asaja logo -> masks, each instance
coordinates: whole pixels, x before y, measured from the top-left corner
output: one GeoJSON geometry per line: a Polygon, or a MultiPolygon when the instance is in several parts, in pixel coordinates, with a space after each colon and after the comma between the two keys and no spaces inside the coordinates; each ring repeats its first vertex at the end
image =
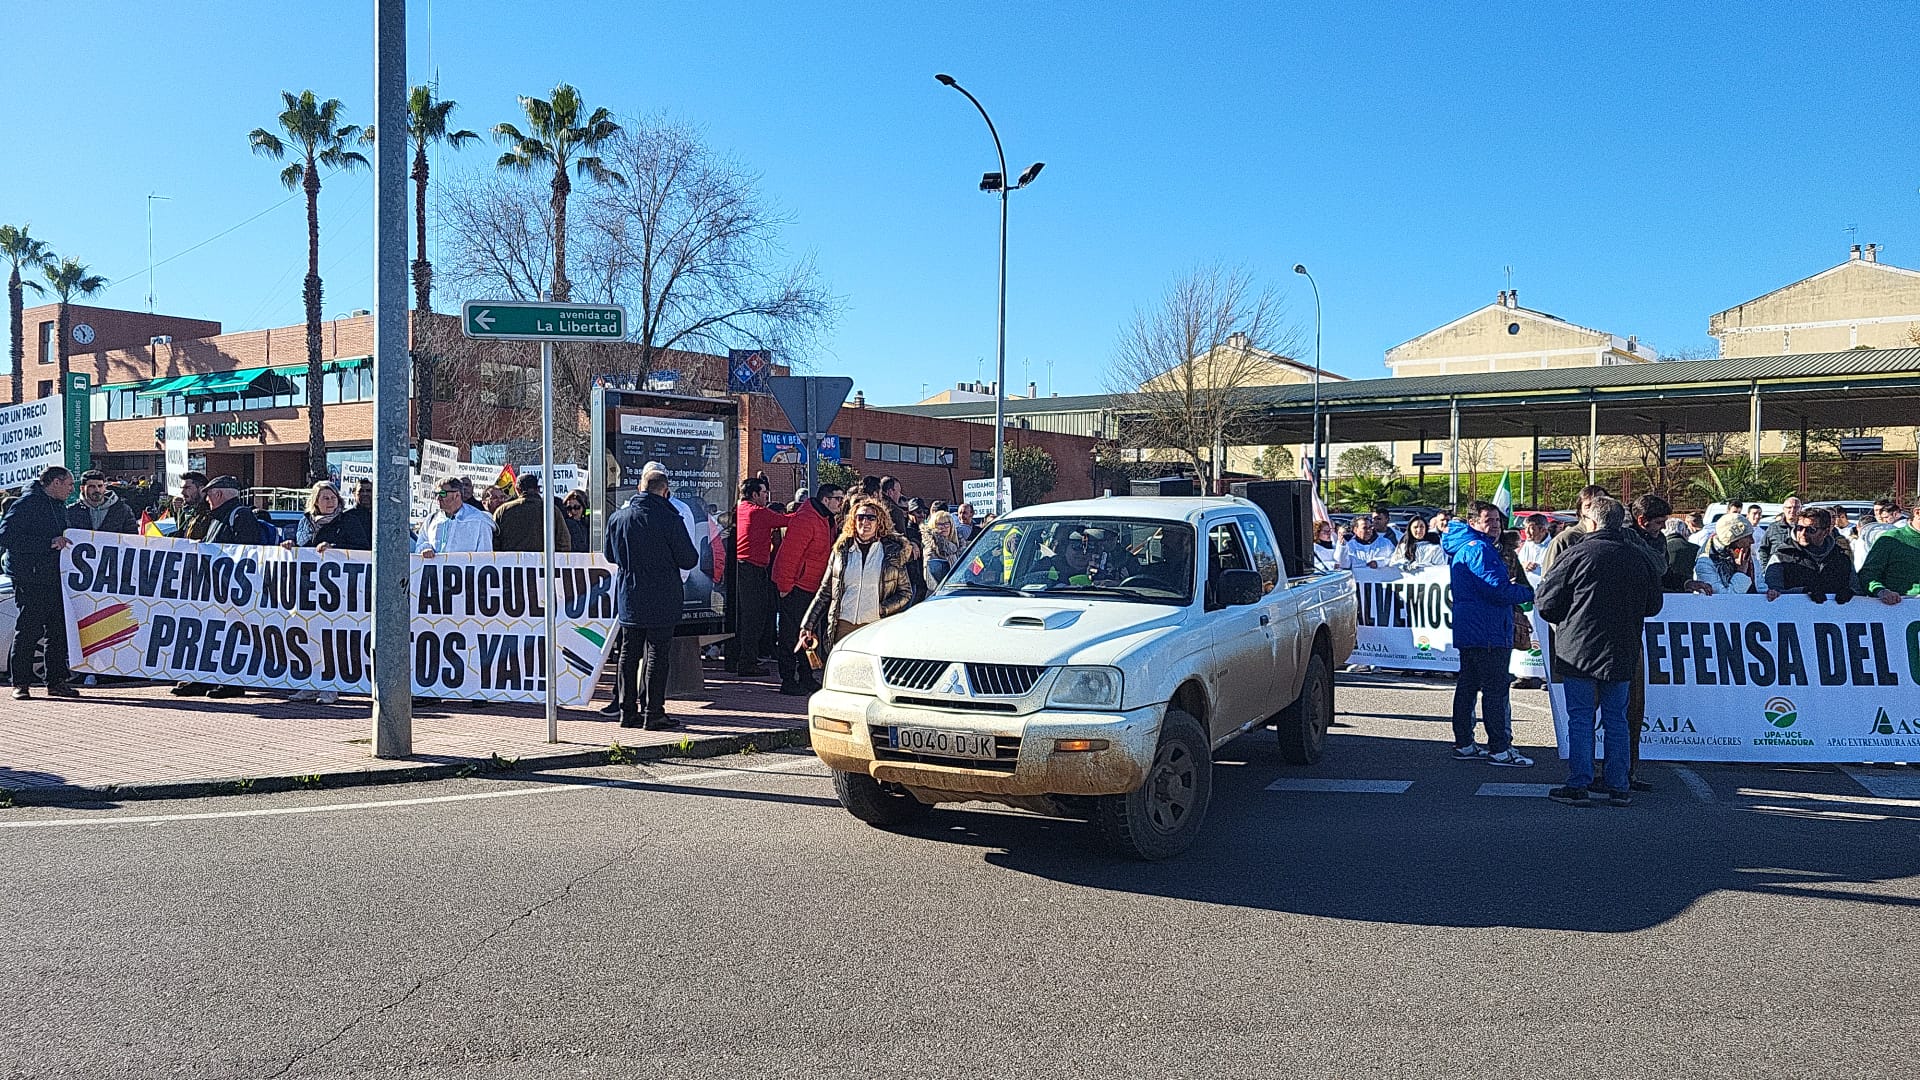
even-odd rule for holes
{"type": "Polygon", "coordinates": [[[1869,734],[1876,736],[1907,736],[1920,735],[1920,719],[1893,719],[1882,706],[1874,718],[1869,734]]]}
{"type": "Polygon", "coordinates": [[[1877,713],[1870,733],[1876,735],[1893,735],[1895,732],[1892,721],[1885,709],[1881,707],[1877,713]]]}
{"type": "Polygon", "coordinates": [[[1765,720],[1775,728],[1784,729],[1792,727],[1797,721],[1797,708],[1792,701],[1783,697],[1776,697],[1767,701],[1764,706],[1765,720]]]}

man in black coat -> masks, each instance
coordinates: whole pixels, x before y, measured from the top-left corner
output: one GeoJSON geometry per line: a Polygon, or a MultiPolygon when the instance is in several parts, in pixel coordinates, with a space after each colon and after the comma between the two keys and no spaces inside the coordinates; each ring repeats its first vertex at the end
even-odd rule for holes
{"type": "Polygon", "coordinates": [[[610,517],[606,526],[604,556],[618,567],[615,592],[616,612],[623,638],[620,659],[621,700],[624,704],[621,726],[663,730],[679,726],[665,711],[669,652],[685,601],[681,571],[696,568],[700,559],[678,510],[668,498],[669,480],[665,473],[653,472],[643,477],[643,491],[610,517]],[[644,657],[645,678],[639,678],[644,657]]]}
{"type": "Polygon", "coordinates": [[[1593,782],[1594,716],[1597,708],[1606,737],[1605,779],[1613,806],[1630,806],[1628,702],[1631,682],[1641,662],[1644,620],[1663,609],[1662,583],[1643,541],[1625,532],[1625,510],[1617,500],[1604,496],[1593,499],[1582,514],[1589,533],[1576,545],[1567,549],[1544,580],[1536,601],[1540,616],[1552,626],[1552,677],[1564,687],[1568,717],[1569,781],[1548,794],[1556,801],[1585,806],[1593,782]]]}
{"type": "Polygon", "coordinates": [[[73,474],[62,466],[48,466],[23,495],[10,504],[0,522],[0,545],[13,586],[18,610],[10,661],[14,700],[28,700],[34,675],[33,658],[38,641],[46,639],[46,687],[49,697],[80,697],[71,686],[63,592],[59,577],[59,552],[70,544],[63,534],[69,526],[65,503],[74,490],[73,474]]]}

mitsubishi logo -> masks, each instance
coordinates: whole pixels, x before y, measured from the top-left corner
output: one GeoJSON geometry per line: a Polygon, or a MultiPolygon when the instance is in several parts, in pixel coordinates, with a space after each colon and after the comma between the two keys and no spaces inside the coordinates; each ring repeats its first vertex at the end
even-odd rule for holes
{"type": "Polygon", "coordinates": [[[937,692],[947,695],[965,697],[971,695],[964,674],[964,667],[959,664],[954,664],[949,667],[946,679],[937,692]]]}

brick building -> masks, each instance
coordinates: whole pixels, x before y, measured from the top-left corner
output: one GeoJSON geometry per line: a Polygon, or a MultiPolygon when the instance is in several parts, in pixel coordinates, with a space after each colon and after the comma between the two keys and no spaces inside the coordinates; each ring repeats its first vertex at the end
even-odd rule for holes
{"type": "MultiPolygon", "coordinates": [[[[305,325],[222,334],[219,322],[72,305],[71,324],[88,327],[71,342],[70,367],[93,378],[91,450],[96,467],[122,480],[156,476],[163,466],[161,444],[164,418],[183,415],[189,422],[191,466],[210,475],[232,473],[250,486],[293,488],[306,485],[308,434],[305,325]]],[[[414,327],[423,348],[443,356],[434,396],[433,436],[457,445],[468,460],[535,464],[540,400],[537,346],[521,342],[470,342],[461,337],[457,317],[434,314],[414,327]]],[[[844,463],[861,473],[898,475],[909,493],[930,499],[957,498],[962,481],[991,474],[992,428],[978,424],[881,411],[856,400],[843,409],[832,431],[842,437],[844,463]]],[[[322,323],[322,419],[330,467],[370,458],[374,430],[372,317],[359,313],[322,323]]],[[[741,476],[766,471],[784,501],[803,480],[804,467],[763,462],[761,433],[791,430],[771,396],[736,395],[741,403],[741,476]]],[[[1037,445],[1051,453],[1059,471],[1052,500],[1092,495],[1092,438],[1010,430],[1008,446],[1037,445]]],[[[22,390],[30,400],[54,393],[58,361],[50,340],[58,309],[46,304],[23,312],[29,339],[22,390]]],[[[728,359],[710,354],[666,352],[656,355],[654,375],[670,369],[678,394],[725,394],[728,359]]],[[[561,379],[635,370],[640,348],[623,344],[566,346],[558,360],[561,379]]],[[[572,441],[584,437],[584,413],[572,441]]]]}

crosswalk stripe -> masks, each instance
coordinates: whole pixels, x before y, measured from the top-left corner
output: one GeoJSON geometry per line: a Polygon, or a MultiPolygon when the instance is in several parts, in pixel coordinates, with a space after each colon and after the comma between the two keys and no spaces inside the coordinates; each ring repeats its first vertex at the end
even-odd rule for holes
{"type": "Polygon", "coordinates": [[[1901,799],[1920,799],[1920,773],[1910,770],[1905,774],[1891,774],[1877,770],[1863,769],[1852,766],[1842,766],[1841,770],[1857,782],[1872,795],[1880,798],[1901,799]]]}
{"type": "Polygon", "coordinates": [[[1543,798],[1556,785],[1543,783],[1482,783],[1474,794],[1481,796],[1543,798]]]}
{"type": "Polygon", "coordinates": [[[1307,778],[1282,778],[1268,785],[1266,791],[1371,793],[1396,794],[1404,793],[1413,784],[1412,780],[1350,780],[1307,778]]]}

